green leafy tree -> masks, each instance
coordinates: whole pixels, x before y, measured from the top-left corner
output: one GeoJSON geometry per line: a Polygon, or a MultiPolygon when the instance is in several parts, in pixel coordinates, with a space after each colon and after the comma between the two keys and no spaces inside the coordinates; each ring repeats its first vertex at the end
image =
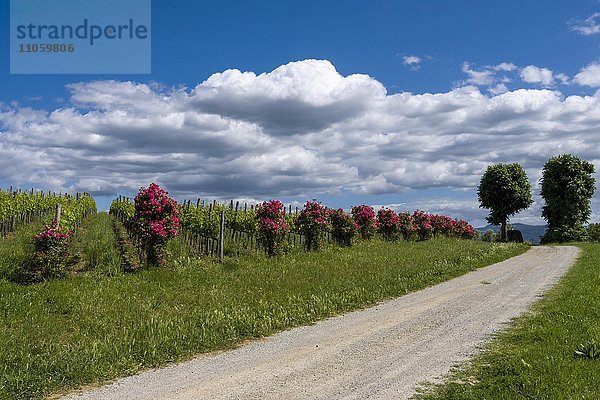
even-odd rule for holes
{"type": "Polygon", "coordinates": [[[593,223],[588,226],[587,230],[588,240],[591,242],[596,242],[596,243],[600,242],[600,223],[593,223]]]}
{"type": "Polygon", "coordinates": [[[542,211],[542,216],[547,220],[548,228],[542,240],[544,243],[555,242],[564,242],[578,240],[584,240],[586,236],[586,231],[583,225],[587,222],[591,214],[591,199],[595,191],[595,180],[592,175],[595,171],[594,165],[571,154],[566,154],[550,158],[544,166],[541,181],[541,195],[545,202],[542,211]]]}
{"type": "Polygon", "coordinates": [[[490,210],[489,216],[486,219],[490,224],[502,226],[501,233],[501,240],[505,241],[507,237],[507,224],[510,217],[520,211],[528,208],[532,203],[531,187],[526,174],[519,163],[489,165],[481,179],[478,189],[478,197],[481,208],[485,208],[490,210]]]}

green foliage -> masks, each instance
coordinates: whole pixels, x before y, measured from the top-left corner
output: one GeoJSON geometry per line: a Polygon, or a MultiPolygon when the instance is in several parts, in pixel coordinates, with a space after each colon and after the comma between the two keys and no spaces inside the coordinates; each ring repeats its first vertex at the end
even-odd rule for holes
{"type": "Polygon", "coordinates": [[[558,284],[544,295],[543,299],[533,306],[532,311],[515,320],[510,328],[500,333],[484,347],[482,353],[461,369],[451,373],[444,384],[433,388],[428,393],[416,398],[429,400],[462,399],[553,399],[597,399],[600,391],[600,307],[598,261],[600,257],[600,244],[581,244],[582,254],[558,284]]]}
{"type": "Polygon", "coordinates": [[[19,276],[24,262],[34,255],[34,243],[33,239],[35,235],[39,233],[39,224],[29,224],[18,227],[14,234],[4,239],[0,239],[0,279],[4,278],[19,281],[19,276]]]}
{"type": "Polygon", "coordinates": [[[567,154],[551,158],[544,165],[541,182],[541,195],[545,202],[542,211],[542,216],[547,220],[548,230],[542,239],[542,243],[571,241],[586,239],[580,235],[584,233],[583,226],[591,216],[591,199],[595,190],[595,180],[592,175],[595,171],[594,165],[571,154],[567,154]]]}
{"type": "Polygon", "coordinates": [[[119,218],[113,217],[112,222],[112,228],[114,233],[119,255],[121,265],[126,273],[141,268],[140,257],[136,248],[129,237],[128,232],[119,218]]]}
{"type": "Polygon", "coordinates": [[[182,257],[168,260],[167,268],[150,268],[131,274],[108,276],[91,272],[27,287],[0,281],[0,364],[2,368],[0,399],[41,399],[52,393],[109,380],[179,360],[188,359],[197,353],[232,347],[250,338],[263,336],[369,305],[441,282],[479,267],[499,261],[522,252],[527,247],[513,244],[490,244],[472,240],[436,239],[426,242],[390,243],[376,240],[361,241],[351,248],[329,247],[320,252],[299,252],[280,257],[250,256],[229,260],[222,264],[182,257]]]}
{"type": "Polygon", "coordinates": [[[84,271],[92,271],[96,274],[101,274],[109,276],[117,274],[122,271],[119,251],[117,246],[116,235],[113,229],[113,218],[103,212],[92,215],[83,220],[80,228],[77,233],[73,238],[73,251],[78,253],[81,258],[81,263],[80,268],[84,271]]]}
{"type": "Polygon", "coordinates": [[[219,233],[220,219],[221,212],[225,210],[225,223],[228,228],[233,229],[251,234],[257,233],[256,213],[254,209],[236,210],[224,204],[219,203],[215,203],[208,206],[200,204],[196,206],[190,204],[181,206],[180,210],[181,216],[181,226],[193,232],[201,233],[204,236],[217,237],[219,233]]]}
{"type": "Polygon", "coordinates": [[[109,213],[116,216],[122,220],[126,221],[132,218],[135,212],[135,204],[126,199],[120,200],[116,199],[112,201],[110,208],[109,213]]]}
{"type": "Polygon", "coordinates": [[[600,360],[600,341],[595,339],[591,339],[579,344],[576,349],[574,353],[575,357],[587,360],[600,360]]]}
{"type": "Polygon", "coordinates": [[[587,236],[589,241],[597,243],[600,242],[600,223],[593,223],[588,226],[587,231],[587,236]]]}
{"type": "MultiPolygon", "coordinates": [[[[504,228],[509,218],[520,211],[528,208],[533,202],[531,192],[531,187],[526,174],[519,163],[501,164],[489,165],[481,179],[478,189],[478,197],[481,208],[486,208],[490,210],[489,216],[485,219],[490,223],[496,225],[502,224],[504,228]]],[[[504,235],[505,229],[502,230],[504,235]]]]}
{"type": "Polygon", "coordinates": [[[492,229],[488,229],[481,237],[481,240],[488,242],[492,242],[496,239],[494,231],[492,229]]]}
{"type": "MultiPolygon", "coordinates": [[[[3,201],[5,216],[15,211],[26,212],[52,210],[50,214],[54,218],[54,210],[57,204],[61,204],[61,218],[59,231],[53,228],[57,235],[49,234],[49,227],[40,233],[42,220],[37,219],[29,225],[17,229],[14,236],[3,240],[0,250],[0,276],[22,283],[30,283],[66,275],[69,269],[75,261],[68,252],[69,243],[66,237],[74,232],[84,217],[96,211],[96,205],[94,199],[87,194],[54,196],[47,196],[40,193],[14,193],[10,196],[6,196],[6,192],[0,192],[0,197],[3,201]]],[[[49,215],[43,222],[51,223],[49,215]]]]}
{"type": "Polygon", "coordinates": [[[577,242],[588,241],[588,237],[586,228],[580,225],[575,227],[563,226],[559,226],[552,229],[548,228],[548,229],[541,239],[541,244],[554,243],[560,243],[577,242]]]}
{"type": "Polygon", "coordinates": [[[85,194],[84,195],[74,196],[63,196],[60,201],[61,205],[61,215],[60,228],[64,231],[72,231],[76,230],[80,222],[88,215],[96,212],[96,204],[94,198],[89,195],[85,194]]]}
{"type": "Polygon", "coordinates": [[[47,194],[40,192],[11,192],[0,190],[0,222],[6,221],[15,216],[20,216],[28,213],[39,215],[45,212],[51,213],[55,210],[57,205],[61,203],[61,228],[64,230],[75,230],[78,222],[88,213],[96,211],[96,205],[94,199],[87,194],[72,195],[66,194],[58,196],[47,194]]]}
{"type": "Polygon", "coordinates": [[[41,212],[47,210],[54,209],[60,201],[59,196],[47,195],[41,192],[13,192],[0,190],[0,221],[5,221],[11,217],[14,216],[29,212],[41,212]]]}

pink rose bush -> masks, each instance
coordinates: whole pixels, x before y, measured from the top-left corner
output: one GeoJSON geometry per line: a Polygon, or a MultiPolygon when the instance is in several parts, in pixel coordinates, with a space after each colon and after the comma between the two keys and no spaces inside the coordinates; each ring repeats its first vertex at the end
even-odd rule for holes
{"type": "Polygon", "coordinates": [[[275,200],[271,200],[260,204],[256,207],[256,218],[258,225],[258,240],[261,245],[269,256],[273,256],[281,254],[285,251],[285,239],[289,229],[285,219],[285,207],[282,202],[275,200]]]}
{"type": "Polygon", "coordinates": [[[433,226],[431,222],[431,215],[419,210],[413,212],[412,218],[416,233],[419,240],[427,240],[433,237],[433,226]]]}
{"type": "Polygon", "coordinates": [[[60,277],[66,275],[69,261],[68,247],[69,243],[70,231],[61,231],[55,220],[52,224],[43,226],[45,227],[41,232],[34,236],[34,252],[32,257],[28,258],[20,269],[16,272],[18,276],[14,276],[15,280],[25,283],[30,283],[39,282],[51,278],[60,277]]]}
{"type": "Polygon", "coordinates": [[[364,205],[354,206],[352,208],[352,216],[357,225],[358,225],[360,234],[362,238],[367,240],[373,237],[377,229],[377,223],[374,209],[370,206],[362,204],[364,205]]]}
{"type": "Polygon", "coordinates": [[[412,217],[417,235],[420,240],[426,240],[434,236],[443,236],[455,238],[471,239],[476,236],[476,229],[464,220],[457,220],[444,215],[427,214],[422,211],[418,210],[414,212],[412,217]]]}
{"type": "Polygon", "coordinates": [[[178,235],[178,230],[180,223],[180,213],[178,209],[176,201],[169,197],[167,192],[154,183],[147,188],[142,188],[134,199],[135,209],[134,214],[128,224],[130,229],[133,233],[141,242],[147,257],[147,262],[151,265],[160,263],[164,246],[168,240],[178,235]]]}
{"type": "Polygon", "coordinates": [[[458,220],[455,220],[455,223],[453,231],[453,236],[464,239],[473,239],[477,234],[476,229],[466,221],[462,219],[458,220]]]}
{"type": "Polygon", "coordinates": [[[382,236],[384,240],[394,241],[398,239],[400,232],[399,218],[395,211],[391,209],[382,207],[377,213],[376,219],[377,223],[377,227],[378,233],[382,236]]]}
{"type": "Polygon", "coordinates": [[[399,230],[405,240],[410,240],[413,234],[416,230],[416,227],[414,225],[412,215],[408,212],[401,212],[397,214],[398,220],[399,230]]]}
{"type": "Polygon", "coordinates": [[[331,226],[332,238],[338,245],[348,247],[352,245],[352,241],[359,231],[359,226],[343,209],[339,208],[339,209],[330,211],[329,215],[331,226]]]}
{"type": "Polygon", "coordinates": [[[311,251],[318,251],[322,246],[329,224],[329,210],[324,206],[321,203],[308,201],[298,216],[296,222],[300,232],[306,238],[305,245],[306,250],[311,251]]]}
{"type": "Polygon", "coordinates": [[[453,236],[454,232],[455,224],[455,220],[447,216],[443,215],[429,215],[429,219],[433,229],[433,235],[436,236],[438,235],[453,236]]]}
{"type": "Polygon", "coordinates": [[[44,230],[38,234],[34,236],[34,245],[35,251],[41,254],[47,254],[56,252],[60,254],[67,254],[67,247],[70,233],[69,231],[62,233],[55,220],[51,225],[45,225],[44,230]]]}

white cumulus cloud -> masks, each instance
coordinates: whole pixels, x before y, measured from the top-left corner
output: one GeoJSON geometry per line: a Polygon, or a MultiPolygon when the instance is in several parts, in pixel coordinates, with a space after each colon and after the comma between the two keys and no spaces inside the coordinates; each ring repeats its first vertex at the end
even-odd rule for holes
{"type": "Polygon", "coordinates": [[[533,65],[529,65],[520,70],[520,74],[521,78],[524,82],[529,83],[540,84],[544,86],[550,86],[554,83],[554,79],[553,72],[546,68],[541,68],[533,65]]]}
{"type": "Polygon", "coordinates": [[[575,75],[574,80],[577,84],[584,86],[596,87],[600,87],[600,63],[592,63],[581,69],[579,73],[575,75]]]}
{"type": "Polygon", "coordinates": [[[517,67],[515,64],[511,63],[510,63],[505,62],[501,63],[492,67],[494,70],[499,71],[513,71],[517,69],[517,67]]]}
{"type": "MultiPolygon", "coordinates": [[[[214,74],[193,88],[165,88],[160,85],[109,80],[70,84],[71,98],[55,110],[42,110],[11,104],[0,105],[0,180],[19,186],[30,185],[53,190],[60,188],[83,190],[106,195],[133,190],[152,181],[165,185],[174,196],[243,197],[257,199],[282,196],[317,196],[321,194],[400,194],[413,191],[443,190],[474,193],[485,166],[499,162],[521,162],[535,187],[542,166],[549,157],[571,152],[600,165],[598,125],[600,118],[600,94],[563,96],[558,90],[538,89],[509,90],[499,82],[487,93],[472,85],[437,93],[389,93],[381,83],[366,74],[341,75],[328,60],[307,60],[290,63],[261,74],[233,69],[214,74]]],[[[474,210],[472,202],[459,205],[467,217],[484,219],[485,210],[474,210]]],[[[583,73],[591,71],[590,65],[574,78],[578,83],[590,82],[583,73]]],[[[453,215],[460,216],[460,211],[452,209],[453,215]]]]}
{"type": "Polygon", "coordinates": [[[467,62],[463,63],[462,71],[468,75],[467,83],[478,85],[491,85],[494,80],[494,73],[492,69],[486,69],[477,71],[471,68],[471,64],[467,62]]]}

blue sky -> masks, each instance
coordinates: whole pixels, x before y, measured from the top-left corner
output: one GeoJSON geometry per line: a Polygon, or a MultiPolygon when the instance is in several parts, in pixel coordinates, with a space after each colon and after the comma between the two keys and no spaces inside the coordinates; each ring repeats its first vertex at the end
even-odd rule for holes
{"type": "MultiPolygon", "coordinates": [[[[598,164],[600,143],[597,137],[599,96],[600,4],[596,1],[333,1],[152,1],[152,73],[148,75],[9,75],[9,1],[2,1],[0,16],[3,37],[0,46],[0,122],[0,164],[0,184],[90,190],[100,196],[102,207],[115,194],[132,193],[149,179],[157,180],[178,197],[196,196],[258,200],[274,196],[293,202],[315,197],[328,205],[345,207],[362,202],[447,213],[481,225],[486,212],[477,208],[475,189],[484,166],[494,162],[523,162],[536,191],[541,167],[549,156],[571,151],[598,164]],[[216,75],[230,69],[254,74],[216,75]],[[123,120],[136,129],[125,130],[123,120]]],[[[539,198],[533,208],[513,220],[540,223],[539,198]]]]}

